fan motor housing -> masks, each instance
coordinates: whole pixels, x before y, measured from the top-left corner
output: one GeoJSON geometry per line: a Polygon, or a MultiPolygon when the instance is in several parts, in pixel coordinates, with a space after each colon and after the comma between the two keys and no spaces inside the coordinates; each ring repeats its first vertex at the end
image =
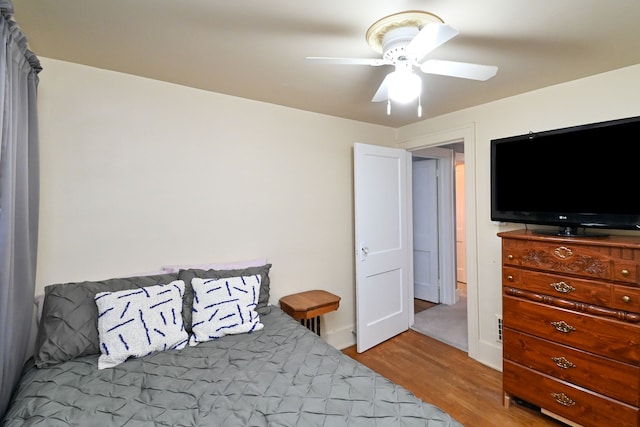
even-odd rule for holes
{"type": "Polygon", "coordinates": [[[415,27],[404,27],[402,28],[397,28],[390,31],[384,35],[382,43],[383,53],[383,58],[388,60],[395,61],[406,54],[406,47],[409,43],[418,33],[419,29],[415,27]]]}

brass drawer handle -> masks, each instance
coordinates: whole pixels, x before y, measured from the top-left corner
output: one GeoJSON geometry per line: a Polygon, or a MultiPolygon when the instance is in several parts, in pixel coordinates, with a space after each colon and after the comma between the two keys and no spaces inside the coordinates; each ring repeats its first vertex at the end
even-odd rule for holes
{"type": "Polygon", "coordinates": [[[576,365],[564,357],[551,357],[551,358],[557,366],[563,369],[566,369],[575,367],[576,365]]]}
{"type": "Polygon", "coordinates": [[[515,257],[511,254],[510,253],[507,257],[508,260],[513,260],[514,258],[515,257]]]}
{"type": "Polygon", "coordinates": [[[570,293],[576,290],[576,288],[562,281],[561,282],[551,283],[550,286],[554,288],[557,292],[565,294],[570,293]]]}
{"type": "Polygon", "coordinates": [[[632,300],[631,299],[629,296],[626,295],[622,297],[623,302],[628,303],[632,300]]]}
{"type": "Polygon", "coordinates": [[[621,270],[622,277],[623,276],[628,277],[630,274],[629,270],[625,269],[621,270]]]}
{"type": "Polygon", "coordinates": [[[554,250],[554,254],[560,258],[565,259],[570,257],[573,256],[573,251],[569,248],[562,246],[558,247],[554,250]]]}
{"type": "Polygon", "coordinates": [[[566,322],[564,321],[554,322],[556,321],[552,322],[551,321],[551,325],[555,327],[555,329],[559,331],[564,333],[568,333],[577,330],[566,322]]]}
{"type": "Polygon", "coordinates": [[[511,275],[508,275],[507,278],[508,281],[512,282],[514,279],[515,278],[511,275]]]}
{"type": "Polygon", "coordinates": [[[551,393],[551,396],[560,404],[564,406],[571,406],[575,405],[575,401],[574,401],[565,394],[563,393],[551,393]]]}

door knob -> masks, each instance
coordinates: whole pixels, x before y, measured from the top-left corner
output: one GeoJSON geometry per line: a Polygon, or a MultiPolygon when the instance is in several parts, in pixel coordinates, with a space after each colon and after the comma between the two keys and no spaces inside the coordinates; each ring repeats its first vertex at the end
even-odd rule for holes
{"type": "Polygon", "coordinates": [[[365,261],[369,253],[369,250],[368,246],[366,246],[364,242],[360,242],[358,246],[359,248],[359,254],[358,254],[360,261],[365,261]]]}

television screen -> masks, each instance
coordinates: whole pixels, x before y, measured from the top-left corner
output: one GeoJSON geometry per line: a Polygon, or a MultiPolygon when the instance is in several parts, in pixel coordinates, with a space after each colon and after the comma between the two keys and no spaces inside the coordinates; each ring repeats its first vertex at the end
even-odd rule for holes
{"type": "Polygon", "coordinates": [[[558,226],[560,234],[564,235],[577,233],[579,228],[597,227],[615,229],[640,229],[640,198],[637,193],[640,180],[640,117],[628,118],[491,140],[491,220],[496,221],[558,226]]]}

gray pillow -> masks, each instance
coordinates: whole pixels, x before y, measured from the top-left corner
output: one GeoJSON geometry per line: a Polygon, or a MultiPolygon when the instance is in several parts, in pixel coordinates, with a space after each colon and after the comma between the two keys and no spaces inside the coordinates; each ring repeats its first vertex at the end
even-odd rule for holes
{"type": "Polygon", "coordinates": [[[190,281],[195,278],[215,279],[233,277],[259,275],[261,276],[261,283],[259,297],[256,311],[261,315],[265,315],[269,313],[271,309],[268,305],[269,300],[270,288],[269,272],[272,264],[265,264],[264,266],[256,267],[250,267],[242,269],[222,270],[202,270],[196,269],[180,270],[178,274],[178,279],[185,281],[185,293],[183,301],[183,316],[185,328],[191,334],[191,321],[193,301],[193,289],[190,281]]]}
{"type": "Polygon", "coordinates": [[[44,305],[36,342],[34,358],[36,366],[41,367],[50,366],[85,355],[100,354],[99,337],[97,327],[97,308],[94,298],[97,292],[111,292],[170,283],[178,278],[176,273],[111,279],[97,282],[81,282],[50,285],[45,287],[44,305]]]}

